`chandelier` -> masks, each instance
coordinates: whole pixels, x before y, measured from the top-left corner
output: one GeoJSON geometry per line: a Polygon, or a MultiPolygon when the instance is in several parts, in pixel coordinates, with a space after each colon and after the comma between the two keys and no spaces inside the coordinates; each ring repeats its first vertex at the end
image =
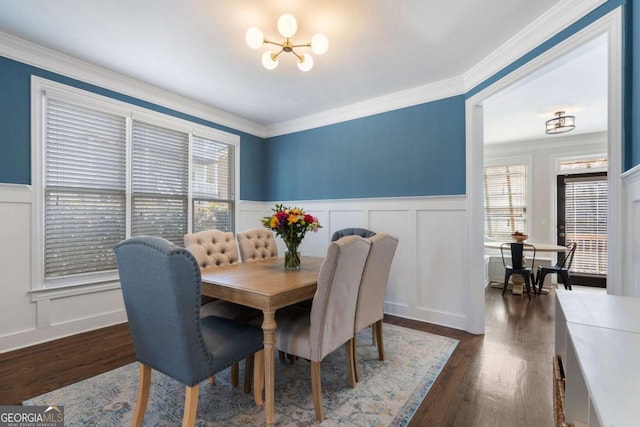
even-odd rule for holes
{"type": "Polygon", "coordinates": [[[560,111],[555,113],[555,117],[551,119],[546,121],[546,134],[556,134],[568,132],[575,128],[575,116],[566,116],[564,111],[560,111]]]}
{"type": "Polygon", "coordinates": [[[278,19],[277,26],[280,35],[286,39],[282,43],[268,39],[264,36],[262,31],[256,27],[252,27],[247,30],[245,39],[248,45],[253,49],[257,49],[266,44],[272,45],[280,47],[279,51],[267,50],[262,56],[262,64],[266,69],[271,70],[275,69],[278,65],[279,56],[284,52],[293,54],[296,58],[298,67],[301,71],[306,72],[312,69],[313,65],[313,57],[307,53],[299,53],[293,49],[300,48],[310,48],[315,53],[319,55],[324,54],[328,49],[328,39],[325,35],[320,33],[316,34],[312,37],[310,42],[299,44],[295,44],[290,40],[295,34],[297,30],[297,22],[294,16],[290,14],[284,14],[278,19]]]}

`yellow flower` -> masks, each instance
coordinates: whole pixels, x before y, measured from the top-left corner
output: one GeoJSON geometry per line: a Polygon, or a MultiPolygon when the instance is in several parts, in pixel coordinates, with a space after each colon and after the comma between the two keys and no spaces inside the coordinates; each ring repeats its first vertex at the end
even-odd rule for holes
{"type": "Polygon", "coordinates": [[[295,215],[300,215],[302,213],[300,209],[296,208],[295,208],[291,210],[291,213],[295,215]]]}
{"type": "Polygon", "coordinates": [[[290,214],[288,217],[288,224],[290,225],[298,222],[299,218],[300,218],[299,216],[294,214],[290,214]]]}
{"type": "Polygon", "coordinates": [[[270,222],[270,226],[271,228],[275,228],[277,226],[278,222],[277,216],[276,218],[275,216],[271,218],[270,222]]]}

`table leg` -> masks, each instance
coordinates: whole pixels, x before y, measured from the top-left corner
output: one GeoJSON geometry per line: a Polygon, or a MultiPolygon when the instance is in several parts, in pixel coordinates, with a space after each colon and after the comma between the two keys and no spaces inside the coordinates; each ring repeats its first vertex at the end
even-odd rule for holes
{"type": "Polygon", "coordinates": [[[264,337],[264,355],[265,395],[265,404],[266,426],[274,426],[274,376],[275,362],[274,358],[275,344],[275,332],[276,328],[275,315],[275,311],[263,311],[263,322],[262,326],[264,337]]]}

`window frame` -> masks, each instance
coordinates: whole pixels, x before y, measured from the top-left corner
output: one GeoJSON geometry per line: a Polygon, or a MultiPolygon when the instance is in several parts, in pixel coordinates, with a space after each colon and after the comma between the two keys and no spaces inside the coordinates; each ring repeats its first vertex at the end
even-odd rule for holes
{"type": "Polygon", "coordinates": [[[239,195],[240,136],[139,106],[102,95],[32,75],[31,80],[31,169],[32,206],[31,229],[32,242],[31,253],[32,260],[30,293],[32,301],[54,297],[68,296],[119,288],[120,286],[117,270],[105,272],[75,275],[70,277],[46,279],[44,265],[45,221],[44,217],[45,177],[45,158],[46,108],[47,96],[86,107],[110,112],[126,117],[127,128],[126,153],[127,174],[126,195],[126,237],[131,236],[131,191],[132,121],[137,120],[186,133],[189,141],[187,228],[190,233],[192,226],[192,168],[191,147],[193,135],[209,139],[232,146],[234,151],[233,224],[237,224],[237,210],[239,195]]]}
{"type": "MultiPolygon", "coordinates": [[[[529,155],[525,156],[519,156],[496,158],[490,160],[486,159],[483,165],[483,181],[484,179],[484,168],[489,167],[508,166],[525,165],[525,177],[526,181],[525,185],[526,195],[525,209],[526,221],[526,230],[518,230],[526,234],[531,235],[531,225],[533,220],[532,215],[532,190],[533,186],[532,179],[532,156],[529,155]]],[[[492,238],[486,234],[486,230],[484,230],[484,225],[486,221],[484,208],[486,195],[484,191],[484,181],[483,184],[483,234],[485,238],[492,238]]]]}

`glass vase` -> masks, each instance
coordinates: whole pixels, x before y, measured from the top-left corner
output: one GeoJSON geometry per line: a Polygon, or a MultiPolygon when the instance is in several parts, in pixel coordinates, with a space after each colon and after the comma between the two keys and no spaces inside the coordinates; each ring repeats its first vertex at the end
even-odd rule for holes
{"type": "Polygon", "coordinates": [[[285,269],[293,269],[295,270],[300,269],[301,260],[300,262],[300,253],[298,250],[299,243],[286,243],[287,249],[285,253],[285,269]]]}

